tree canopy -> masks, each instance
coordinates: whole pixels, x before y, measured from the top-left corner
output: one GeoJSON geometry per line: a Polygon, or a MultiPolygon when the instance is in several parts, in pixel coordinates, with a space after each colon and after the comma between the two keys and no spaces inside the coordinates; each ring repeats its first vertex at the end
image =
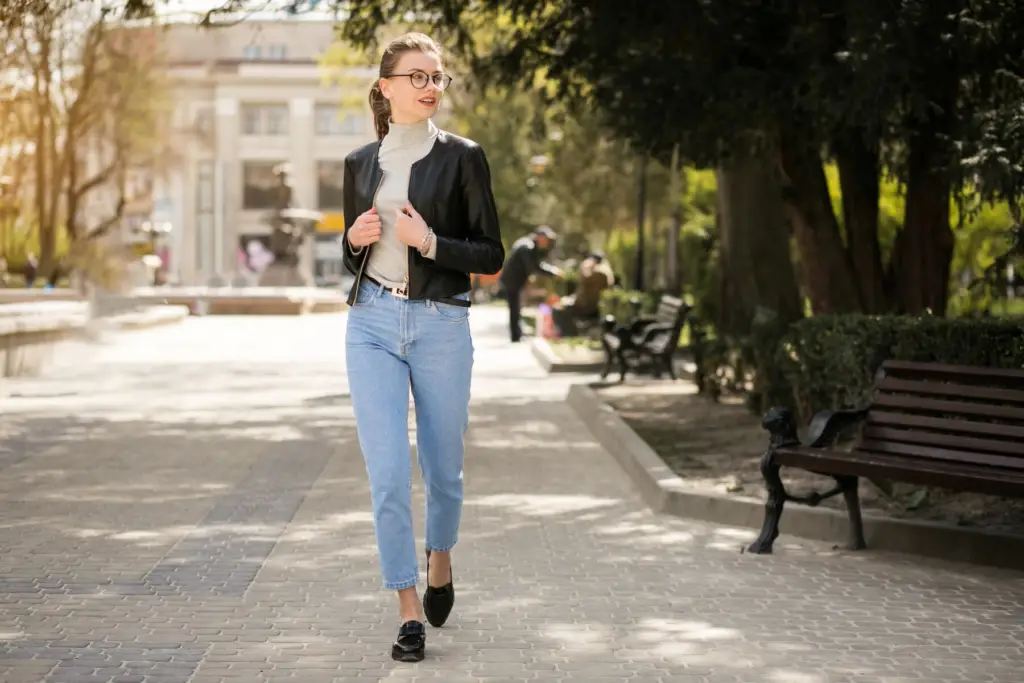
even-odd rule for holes
{"type": "MultiPolygon", "coordinates": [[[[676,150],[687,162],[709,167],[755,159],[775,170],[787,220],[797,245],[804,285],[815,311],[944,312],[949,289],[955,218],[969,217],[984,201],[1005,200],[1018,221],[1024,192],[1024,4],[1016,0],[680,0],[674,2],[593,0],[286,0],[278,3],[224,0],[206,18],[274,5],[287,12],[332,11],[339,17],[342,37],[361,45],[372,44],[390,23],[426,25],[471,65],[480,82],[544,86],[549,96],[577,112],[592,112],[620,139],[666,163],[676,150]],[[897,180],[905,197],[905,212],[888,258],[884,258],[878,235],[880,186],[887,176],[897,180]],[[842,201],[831,200],[825,165],[837,167],[842,201]]],[[[133,12],[151,11],[160,0],[125,0],[133,12]]]]}
{"type": "Polygon", "coordinates": [[[385,5],[367,0],[336,3],[344,12],[343,35],[358,42],[372,42],[382,24],[412,15],[430,23],[457,49],[474,55],[476,69],[496,79],[530,82],[540,73],[551,83],[554,95],[581,107],[595,107],[612,130],[665,160],[677,145],[688,159],[704,166],[749,156],[767,159],[779,167],[781,187],[816,311],[945,310],[952,245],[949,199],[1004,199],[1016,206],[1021,199],[1020,136],[1024,93],[1024,6],[1011,0],[827,0],[823,2],[739,0],[727,3],[687,0],[670,3],[651,2],[510,0],[394,0],[385,5]],[[877,235],[879,181],[883,173],[891,173],[905,185],[907,213],[891,260],[883,265],[877,235]],[[840,217],[829,197],[823,164],[832,158],[838,164],[843,191],[840,217]],[[499,28],[502,37],[483,51],[473,42],[473,28],[483,20],[499,28]]]}

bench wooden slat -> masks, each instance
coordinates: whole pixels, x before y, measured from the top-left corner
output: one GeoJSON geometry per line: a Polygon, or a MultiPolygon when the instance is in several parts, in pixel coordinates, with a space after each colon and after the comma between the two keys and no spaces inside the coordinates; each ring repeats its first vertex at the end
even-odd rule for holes
{"type": "Polygon", "coordinates": [[[910,396],[879,393],[873,398],[872,405],[891,408],[897,408],[912,412],[934,412],[970,416],[979,416],[991,418],[1000,418],[1024,422],[1024,407],[1009,406],[923,398],[910,396]]]}
{"type": "Polygon", "coordinates": [[[951,462],[972,463],[981,467],[999,467],[1024,471],[1024,459],[1012,456],[983,453],[930,446],[887,441],[862,440],[854,449],[883,454],[892,454],[910,457],[951,462]]]}
{"type": "Polygon", "coordinates": [[[781,449],[776,452],[779,463],[812,471],[826,471],[832,474],[863,477],[879,477],[928,486],[947,488],[954,483],[959,490],[1011,497],[1024,497],[1024,473],[1000,468],[985,468],[942,461],[931,461],[863,451],[838,452],[806,448],[794,449],[781,449]]]}
{"type": "Polygon", "coordinates": [[[873,409],[869,411],[867,419],[869,423],[884,425],[908,427],[933,430],[937,432],[953,434],[984,435],[1017,439],[1024,439],[1024,426],[979,422],[962,419],[946,418],[885,411],[873,409]]]}
{"type": "Polygon", "coordinates": [[[879,391],[915,395],[961,397],[973,399],[1020,404],[1024,405],[1024,390],[1019,390],[1000,388],[995,388],[949,382],[910,380],[899,379],[886,376],[877,386],[879,391]]]}
{"type": "Polygon", "coordinates": [[[882,369],[886,376],[913,378],[927,377],[932,378],[940,378],[974,384],[980,382],[991,385],[1024,387],[1024,369],[983,367],[907,361],[888,360],[883,362],[882,369]]]}
{"type": "Polygon", "coordinates": [[[981,452],[1012,455],[1024,458],[1024,441],[1015,438],[1006,440],[981,438],[946,434],[918,429],[903,429],[880,426],[868,423],[863,431],[862,438],[875,441],[942,446],[981,452]]]}
{"type": "Polygon", "coordinates": [[[667,297],[662,297],[657,309],[654,317],[660,322],[667,324],[673,324],[682,306],[682,301],[678,299],[667,297]]]}

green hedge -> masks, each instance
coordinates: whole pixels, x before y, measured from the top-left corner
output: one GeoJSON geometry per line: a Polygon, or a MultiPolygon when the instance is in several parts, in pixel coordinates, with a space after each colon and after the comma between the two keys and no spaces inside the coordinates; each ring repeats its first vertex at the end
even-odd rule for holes
{"type": "Polygon", "coordinates": [[[633,316],[635,309],[631,302],[635,298],[641,302],[640,314],[651,314],[655,312],[661,293],[649,293],[640,291],[613,288],[602,291],[599,303],[599,310],[602,317],[610,314],[621,324],[627,323],[633,316]]]}
{"type": "Polygon", "coordinates": [[[802,419],[807,420],[815,410],[863,405],[869,398],[875,374],[883,361],[890,359],[1010,368],[1024,368],[1024,319],[949,319],[929,317],[846,315],[823,315],[805,319],[784,330],[779,330],[768,315],[756,325],[752,343],[758,362],[758,379],[755,384],[762,410],[773,404],[797,409],[802,419]]]}

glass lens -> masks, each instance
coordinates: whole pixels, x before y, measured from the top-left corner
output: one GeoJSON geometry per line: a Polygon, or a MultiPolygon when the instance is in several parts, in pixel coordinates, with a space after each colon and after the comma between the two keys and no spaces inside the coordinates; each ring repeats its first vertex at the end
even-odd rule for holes
{"type": "Polygon", "coordinates": [[[414,72],[411,76],[411,80],[412,84],[415,88],[420,89],[424,88],[428,84],[429,77],[426,73],[422,72],[414,72]]]}
{"type": "Polygon", "coordinates": [[[452,77],[446,74],[434,74],[432,79],[436,87],[443,91],[447,89],[450,84],[452,80],[452,77]]]}

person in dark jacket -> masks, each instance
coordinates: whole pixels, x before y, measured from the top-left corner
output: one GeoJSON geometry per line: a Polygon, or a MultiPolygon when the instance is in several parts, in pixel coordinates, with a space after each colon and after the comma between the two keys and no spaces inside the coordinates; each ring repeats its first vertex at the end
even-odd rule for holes
{"type": "Polygon", "coordinates": [[[510,337],[512,342],[519,342],[522,336],[520,320],[523,291],[530,276],[534,274],[544,274],[554,277],[561,277],[561,270],[544,260],[553,248],[557,238],[556,233],[547,226],[538,226],[531,235],[518,239],[512,246],[499,278],[500,283],[506,294],[509,310],[510,337]]]}

